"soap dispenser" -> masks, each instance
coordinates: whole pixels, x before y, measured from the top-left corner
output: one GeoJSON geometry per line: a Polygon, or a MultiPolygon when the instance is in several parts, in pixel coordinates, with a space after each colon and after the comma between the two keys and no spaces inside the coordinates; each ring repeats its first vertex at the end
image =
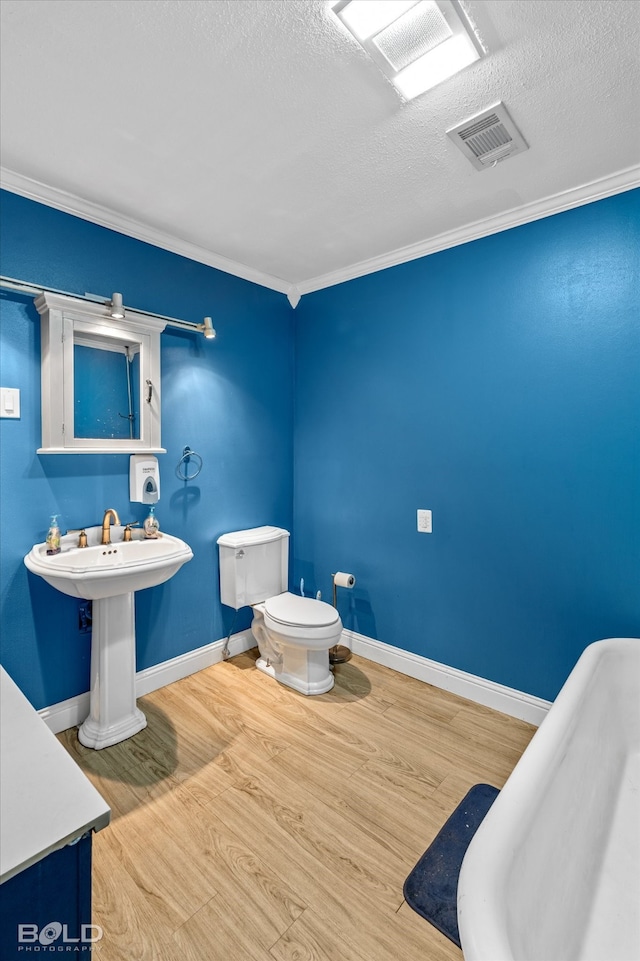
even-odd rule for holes
{"type": "Polygon", "coordinates": [[[49,530],[46,537],[46,555],[54,555],[61,552],[61,535],[57,519],[57,514],[51,515],[49,530]]]}
{"type": "Polygon", "coordinates": [[[158,462],[155,456],[144,454],[135,454],[130,456],[130,501],[148,504],[156,504],[160,497],[160,483],[158,462]]]}
{"type": "Polygon", "coordinates": [[[151,506],[148,515],[145,520],[143,525],[145,538],[157,538],[159,530],[159,523],[154,511],[154,507],[151,506]]]}

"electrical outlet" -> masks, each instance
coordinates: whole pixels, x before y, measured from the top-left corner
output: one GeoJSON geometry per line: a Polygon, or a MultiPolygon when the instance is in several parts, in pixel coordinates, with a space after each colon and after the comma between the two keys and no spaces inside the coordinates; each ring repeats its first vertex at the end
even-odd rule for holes
{"type": "Polygon", "coordinates": [[[428,533],[432,533],[432,510],[417,509],[417,528],[418,532],[428,533]]]}

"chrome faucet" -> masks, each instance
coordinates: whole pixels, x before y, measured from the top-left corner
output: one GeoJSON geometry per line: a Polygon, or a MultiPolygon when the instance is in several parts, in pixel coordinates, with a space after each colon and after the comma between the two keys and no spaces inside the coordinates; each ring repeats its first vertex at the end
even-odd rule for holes
{"type": "Polygon", "coordinates": [[[119,515],[115,509],[110,508],[105,510],[102,525],[102,530],[101,545],[108,545],[111,543],[110,532],[111,519],[116,525],[120,525],[119,515]]]}

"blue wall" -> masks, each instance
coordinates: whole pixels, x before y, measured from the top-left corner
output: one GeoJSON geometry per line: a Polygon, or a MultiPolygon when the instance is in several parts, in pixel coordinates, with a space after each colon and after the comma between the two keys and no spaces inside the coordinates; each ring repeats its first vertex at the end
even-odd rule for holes
{"type": "MultiPolygon", "coordinates": [[[[139,670],[226,636],[233,613],[219,604],[216,538],[222,532],[270,522],[294,531],[293,580],[329,596],[332,570],[353,570],[359,580],[353,592],[340,591],[339,606],[348,629],[545,698],[554,697],[584,646],[602,636],[640,634],[640,191],[633,191],[304,297],[294,314],[284,296],[8,193],[2,194],[1,273],[80,293],[121,291],[132,306],[194,321],[212,313],[219,337],[214,343],[171,329],[162,334],[163,430],[161,525],[191,543],[196,556],[171,582],[136,595],[139,670]],[[205,459],[201,476],[186,486],[175,477],[175,465],[187,443],[205,459]],[[416,533],[418,507],[433,509],[434,534],[416,533]]],[[[39,318],[30,298],[1,294],[0,384],[21,389],[22,419],[0,420],[1,660],[37,709],[88,690],[90,637],[78,633],[78,605],[27,573],[21,560],[33,542],[44,540],[50,514],[58,511],[63,528],[95,523],[111,505],[126,519],[143,519],[146,509],[128,502],[128,456],[38,455],[40,421],[39,318]]],[[[235,629],[250,623],[245,611],[235,629]]]]}
{"type": "MultiPolygon", "coordinates": [[[[130,306],[197,322],[212,314],[219,337],[214,341],[170,328],[162,336],[162,440],[168,454],[160,455],[161,497],[157,512],[162,527],[189,542],[195,558],[165,585],[136,594],[139,670],[226,636],[234,613],[219,603],[216,537],[224,531],[269,523],[292,529],[293,312],[282,295],[6,192],[2,194],[1,258],[3,274],[69,291],[105,294],[119,289],[130,306]],[[185,485],[175,475],[175,465],[187,444],[203,456],[204,466],[198,479],[185,485]]],[[[36,455],[40,440],[40,320],[31,299],[4,292],[0,295],[0,385],[21,388],[21,419],[0,421],[1,661],[37,709],[89,690],[89,636],[78,633],[78,601],[60,594],[27,571],[21,560],[32,544],[45,538],[50,513],[59,512],[62,529],[100,523],[105,507],[115,506],[123,520],[143,519],[149,509],[129,502],[128,455],[36,455]]],[[[244,611],[235,628],[247,627],[250,619],[244,611]]]]}
{"type": "Polygon", "coordinates": [[[306,296],[297,308],[294,515],[296,557],[293,576],[328,595],[332,570],[350,570],[358,577],[354,593],[340,592],[340,608],[346,627],[404,649],[547,699],[554,697],[584,647],[600,637],[640,635],[640,193],[633,191],[306,296]],[[433,510],[433,535],[416,533],[416,508],[433,510]]]}

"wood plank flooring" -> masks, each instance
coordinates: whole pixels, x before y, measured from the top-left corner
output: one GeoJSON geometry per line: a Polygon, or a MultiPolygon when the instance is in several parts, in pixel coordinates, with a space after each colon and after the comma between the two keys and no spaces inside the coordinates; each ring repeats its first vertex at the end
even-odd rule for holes
{"type": "Polygon", "coordinates": [[[301,697],[255,669],[256,650],[214,666],[140,699],[149,727],[131,739],[98,752],[80,746],[75,728],[58,737],[112,807],[112,824],[94,837],[93,895],[94,921],[105,933],[93,952],[98,961],[429,961],[460,961],[463,953],[403,902],[403,880],[469,788],[480,780],[501,787],[536,729],[356,656],[335,668],[336,688],[321,697],[301,697]]]}

